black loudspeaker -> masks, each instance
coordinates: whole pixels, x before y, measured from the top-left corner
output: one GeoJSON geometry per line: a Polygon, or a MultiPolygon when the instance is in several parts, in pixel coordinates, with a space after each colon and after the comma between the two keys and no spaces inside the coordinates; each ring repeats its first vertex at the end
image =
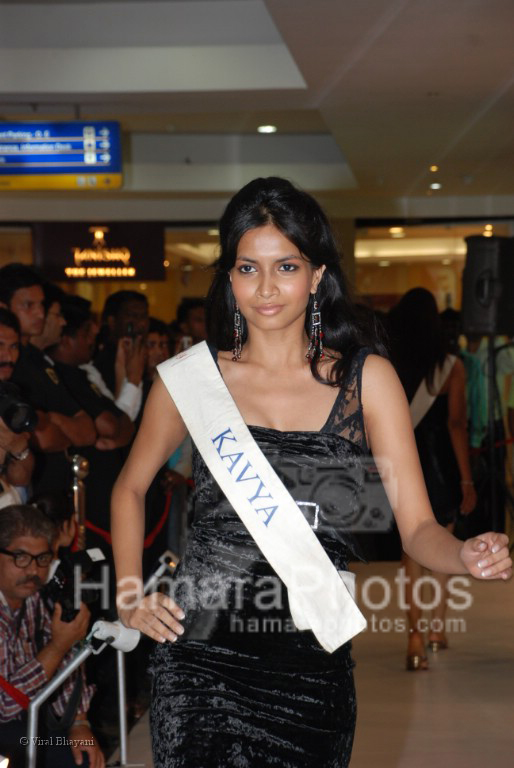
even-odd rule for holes
{"type": "Polygon", "coordinates": [[[514,238],[500,237],[471,236],[466,238],[467,254],[463,274],[462,297],[462,330],[464,334],[491,335],[514,335],[514,238]]]}

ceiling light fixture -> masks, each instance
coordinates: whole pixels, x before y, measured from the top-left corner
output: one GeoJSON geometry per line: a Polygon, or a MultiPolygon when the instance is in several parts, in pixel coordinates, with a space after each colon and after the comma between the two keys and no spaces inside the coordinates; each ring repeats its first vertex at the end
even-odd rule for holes
{"type": "Polygon", "coordinates": [[[262,125],[258,126],[257,131],[262,134],[271,134],[277,132],[277,127],[274,125],[262,125]]]}
{"type": "Polygon", "coordinates": [[[430,172],[434,172],[434,173],[438,171],[439,170],[439,166],[435,164],[434,164],[429,167],[430,172]]]}
{"type": "Polygon", "coordinates": [[[434,190],[438,190],[442,188],[442,184],[438,182],[435,182],[430,184],[430,189],[434,190]]]}
{"type": "Polygon", "coordinates": [[[492,231],[493,229],[493,225],[489,224],[486,224],[484,227],[485,230],[488,231],[492,231]]]}
{"type": "Polygon", "coordinates": [[[396,235],[405,233],[403,227],[399,226],[395,226],[397,227],[390,227],[389,229],[389,233],[392,235],[396,235]]]}
{"type": "Polygon", "coordinates": [[[483,236],[486,237],[491,237],[493,236],[493,232],[489,230],[485,230],[483,233],[483,236]]]}

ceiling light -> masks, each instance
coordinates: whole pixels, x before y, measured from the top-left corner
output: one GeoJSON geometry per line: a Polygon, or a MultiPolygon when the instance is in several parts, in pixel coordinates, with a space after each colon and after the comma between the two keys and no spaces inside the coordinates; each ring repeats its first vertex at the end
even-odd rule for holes
{"type": "Polygon", "coordinates": [[[404,231],[403,227],[397,226],[399,227],[390,227],[389,229],[389,233],[392,235],[398,234],[402,234],[404,231]]]}
{"type": "Polygon", "coordinates": [[[487,231],[492,231],[493,229],[493,225],[489,224],[488,224],[484,226],[484,229],[487,231]]]}
{"type": "Polygon", "coordinates": [[[438,166],[434,164],[432,165],[431,165],[429,169],[431,173],[432,172],[437,172],[439,170],[439,166],[438,166]]]}
{"type": "Polygon", "coordinates": [[[163,265],[166,269],[167,268],[170,266],[170,262],[168,260],[164,260],[163,265]]]}
{"type": "Polygon", "coordinates": [[[493,236],[493,232],[489,230],[488,231],[484,231],[483,236],[486,237],[491,237],[493,236]]]}
{"type": "Polygon", "coordinates": [[[434,190],[438,190],[442,188],[442,184],[438,182],[435,182],[430,184],[430,189],[434,190]]]}
{"type": "Polygon", "coordinates": [[[210,236],[219,236],[219,230],[216,228],[212,228],[207,231],[207,234],[210,236]]]}
{"type": "Polygon", "coordinates": [[[262,125],[258,126],[257,131],[262,134],[271,134],[277,132],[277,127],[273,125],[262,125]]]}

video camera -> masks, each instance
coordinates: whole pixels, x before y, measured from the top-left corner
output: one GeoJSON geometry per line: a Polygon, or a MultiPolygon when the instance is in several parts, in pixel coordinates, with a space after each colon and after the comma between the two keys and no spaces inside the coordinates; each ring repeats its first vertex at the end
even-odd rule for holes
{"type": "Polygon", "coordinates": [[[14,383],[4,381],[0,383],[0,417],[11,431],[17,434],[25,432],[31,432],[35,429],[38,419],[36,411],[32,406],[21,399],[18,387],[14,383]]]}
{"type": "MultiPolygon", "coordinates": [[[[106,560],[99,547],[70,553],[65,550],[59,550],[60,560],[53,576],[41,590],[40,593],[49,610],[53,611],[56,603],[60,603],[62,607],[61,621],[72,622],[79,611],[75,599],[75,587],[76,569],[78,569],[81,579],[89,574],[97,563],[106,560]]],[[[80,589],[80,601],[89,604],[95,601],[97,595],[96,590],[80,589]]]]}

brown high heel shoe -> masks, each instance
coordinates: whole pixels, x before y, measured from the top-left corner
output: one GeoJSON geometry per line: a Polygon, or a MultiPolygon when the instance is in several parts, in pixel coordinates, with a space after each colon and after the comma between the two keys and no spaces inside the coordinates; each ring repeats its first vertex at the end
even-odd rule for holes
{"type": "MultiPolygon", "coordinates": [[[[407,653],[406,662],[406,671],[413,671],[428,670],[428,659],[423,650],[423,653],[407,653]]],[[[414,634],[414,633],[419,634],[418,630],[412,629],[412,627],[409,631],[409,644],[410,642],[410,636],[414,634]]]]}

